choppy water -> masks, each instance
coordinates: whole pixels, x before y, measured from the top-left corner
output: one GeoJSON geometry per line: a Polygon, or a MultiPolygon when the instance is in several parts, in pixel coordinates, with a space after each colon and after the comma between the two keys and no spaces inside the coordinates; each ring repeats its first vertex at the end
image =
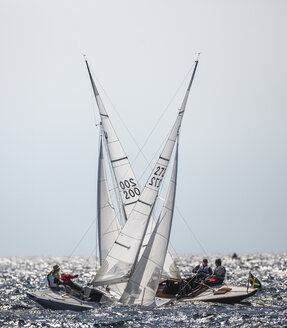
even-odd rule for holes
{"type": "MultiPolygon", "coordinates": [[[[40,288],[44,285],[45,276],[55,263],[60,264],[63,272],[71,272],[78,273],[81,277],[81,283],[87,283],[95,272],[95,263],[85,258],[75,257],[68,259],[63,257],[53,258],[44,257],[22,258],[0,258],[0,327],[134,327],[221,327],[225,326],[236,327],[287,327],[287,254],[250,254],[242,256],[240,260],[231,260],[230,255],[221,256],[223,263],[227,269],[229,283],[234,283],[246,286],[249,269],[260,279],[263,285],[263,290],[244,303],[235,305],[214,304],[210,303],[184,304],[179,303],[152,310],[148,310],[137,306],[131,307],[118,305],[106,307],[100,307],[96,310],[80,313],[68,311],[56,311],[43,309],[27,298],[24,292],[40,288]]],[[[178,264],[183,274],[189,273],[192,267],[201,261],[202,256],[178,257],[178,264]]],[[[213,263],[216,256],[212,256],[208,259],[213,263]]]]}

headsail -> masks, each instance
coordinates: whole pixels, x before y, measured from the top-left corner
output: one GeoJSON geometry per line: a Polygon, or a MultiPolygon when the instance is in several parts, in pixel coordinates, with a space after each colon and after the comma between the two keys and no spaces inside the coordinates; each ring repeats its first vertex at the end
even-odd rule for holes
{"type": "Polygon", "coordinates": [[[147,246],[144,251],[144,252],[136,266],[133,274],[129,280],[124,292],[120,300],[124,304],[137,304],[145,306],[153,305],[163,268],[165,257],[167,251],[172,223],[174,208],[176,188],[178,161],[178,142],[176,151],[171,179],[166,199],[164,203],[162,211],[147,246]]]}
{"type": "Polygon", "coordinates": [[[106,174],[104,166],[103,148],[102,141],[102,136],[100,142],[100,147],[98,165],[98,173],[97,196],[97,206],[98,228],[99,251],[100,259],[100,264],[102,264],[109,251],[114,243],[120,232],[121,228],[112,203],[109,192],[107,182],[106,174]]]}

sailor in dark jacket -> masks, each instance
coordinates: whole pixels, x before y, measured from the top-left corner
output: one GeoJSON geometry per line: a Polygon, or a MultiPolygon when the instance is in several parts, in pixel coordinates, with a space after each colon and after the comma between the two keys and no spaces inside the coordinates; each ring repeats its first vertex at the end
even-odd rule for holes
{"type": "Polygon", "coordinates": [[[204,278],[208,276],[208,275],[212,275],[212,270],[208,265],[208,261],[207,259],[203,259],[201,265],[197,265],[192,271],[192,272],[197,274],[197,275],[202,277],[204,278]]]}
{"type": "Polygon", "coordinates": [[[222,284],[224,280],[226,272],[226,269],[220,264],[222,264],[221,259],[216,259],[215,263],[216,267],[214,271],[214,274],[208,277],[207,278],[204,282],[206,284],[210,286],[216,285],[218,284],[222,284]]]}

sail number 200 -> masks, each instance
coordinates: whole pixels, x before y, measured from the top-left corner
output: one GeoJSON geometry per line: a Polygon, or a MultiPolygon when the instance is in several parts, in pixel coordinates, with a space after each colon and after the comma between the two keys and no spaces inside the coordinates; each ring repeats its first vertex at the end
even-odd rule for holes
{"type": "Polygon", "coordinates": [[[151,179],[149,183],[149,185],[154,186],[158,188],[159,188],[161,182],[166,170],[166,168],[158,166],[157,166],[156,170],[155,170],[153,175],[154,175],[151,179]]]}
{"type": "Polygon", "coordinates": [[[132,197],[138,196],[140,195],[140,191],[139,188],[135,187],[138,185],[134,182],[134,179],[133,178],[129,178],[131,179],[121,181],[120,184],[121,189],[122,189],[125,196],[125,199],[129,199],[132,197]]]}

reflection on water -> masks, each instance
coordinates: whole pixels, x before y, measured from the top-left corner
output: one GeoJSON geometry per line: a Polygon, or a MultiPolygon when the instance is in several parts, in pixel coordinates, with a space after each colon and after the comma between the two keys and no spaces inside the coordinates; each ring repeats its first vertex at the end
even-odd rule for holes
{"type": "MultiPolygon", "coordinates": [[[[95,273],[95,260],[82,257],[73,257],[69,259],[64,257],[0,258],[0,327],[149,327],[220,327],[224,326],[239,327],[287,327],[287,254],[243,254],[239,260],[232,260],[230,255],[214,255],[209,258],[209,263],[213,264],[216,257],[221,257],[227,270],[227,279],[229,283],[235,283],[239,285],[246,285],[249,271],[259,278],[263,285],[263,290],[242,304],[232,305],[206,303],[188,304],[179,303],[152,310],[146,309],[136,306],[130,307],[119,305],[115,305],[107,307],[100,307],[92,311],[80,313],[68,311],[55,311],[43,309],[27,298],[24,292],[45,286],[45,277],[55,263],[61,264],[62,272],[79,274],[78,282],[84,284],[90,281],[95,273]]],[[[202,256],[178,257],[177,262],[183,275],[189,274],[193,266],[201,262],[202,256]]]]}

